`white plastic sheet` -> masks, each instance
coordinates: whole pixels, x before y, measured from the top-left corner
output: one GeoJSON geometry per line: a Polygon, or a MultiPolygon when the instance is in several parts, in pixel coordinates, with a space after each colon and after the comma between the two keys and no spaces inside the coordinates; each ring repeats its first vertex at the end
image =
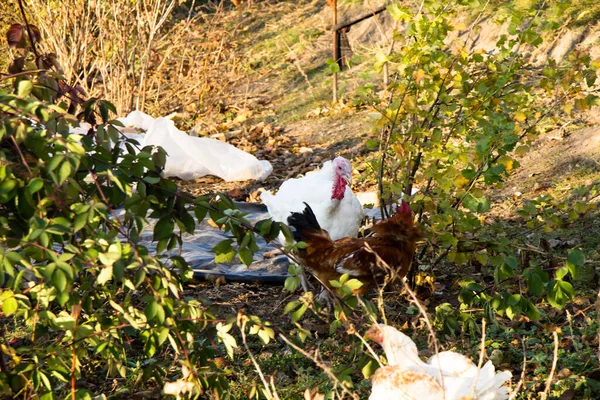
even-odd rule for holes
{"type": "Polygon", "coordinates": [[[254,156],[226,143],[214,139],[193,137],[178,129],[170,119],[161,117],[155,119],[141,111],[133,111],[126,117],[119,120],[126,126],[130,126],[147,131],[142,140],[138,140],[142,146],[154,145],[163,147],[168,155],[164,172],[164,176],[177,177],[186,180],[190,180],[211,174],[227,181],[264,180],[272,173],[272,165],[267,160],[259,160],[254,156]]]}

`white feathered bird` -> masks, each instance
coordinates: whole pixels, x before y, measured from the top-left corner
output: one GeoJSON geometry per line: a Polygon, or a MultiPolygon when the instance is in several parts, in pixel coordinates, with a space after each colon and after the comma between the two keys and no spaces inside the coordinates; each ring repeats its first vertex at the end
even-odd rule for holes
{"type": "Polygon", "coordinates": [[[506,400],[509,395],[509,389],[503,385],[513,376],[509,371],[496,372],[493,364],[490,360],[480,369],[468,358],[463,355],[449,351],[445,351],[433,356],[425,363],[419,358],[417,346],[410,338],[393,327],[383,324],[371,326],[366,336],[372,339],[383,347],[389,366],[374,376],[373,389],[370,400],[403,399],[416,399],[423,400],[434,399],[457,400],[461,399],[478,400],[506,400]],[[419,381],[419,385],[406,385],[406,381],[412,381],[404,374],[409,374],[419,381]],[[439,392],[443,392],[444,396],[439,396],[439,392]],[[434,382],[426,377],[434,378],[434,382]],[[414,391],[414,387],[421,388],[414,391]]]}
{"type": "Polygon", "coordinates": [[[325,162],[320,170],[312,172],[301,178],[287,180],[280,187],[277,194],[273,195],[270,191],[262,192],[261,198],[273,220],[286,223],[291,212],[302,212],[305,207],[304,202],[310,205],[322,229],[327,230],[332,240],[336,240],[345,237],[357,237],[363,215],[362,206],[349,186],[352,180],[352,167],[350,162],[342,157],[337,157],[332,161],[325,162]]]}

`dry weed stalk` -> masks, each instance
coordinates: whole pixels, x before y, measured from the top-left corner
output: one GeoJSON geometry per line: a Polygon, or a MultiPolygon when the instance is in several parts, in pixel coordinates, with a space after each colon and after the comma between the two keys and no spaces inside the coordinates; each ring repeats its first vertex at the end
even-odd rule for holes
{"type": "Polygon", "coordinates": [[[552,365],[550,373],[546,382],[546,386],[544,392],[540,394],[540,400],[546,400],[551,387],[551,384],[553,379],[557,364],[558,356],[558,350],[559,344],[558,335],[556,330],[552,332],[553,334],[554,343],[553,360],[552,365]]]}
{"type": "Polygon", "coordinates": [[[521,342],[523,351],[523,359],[521,376],[519,381],[510,395],[508,400],[514,400],[520,390],[521,386],[523,386],[525,381],[525,375],[527,364],[526,351],[524,339],[525,338],[521,338],[521,342]]]}
{"type": "MultiPolygon", "coordinates": [[[[312,360],[316,365],[324,371],[335,384],[336,388],[338,385],[342,391],[342,395],[346,395],[350,397],[355,400],[359,400],[359,396],[355,393],[349,391],[347,387],[347,383],[343,382],[338,379],[330,368],[319,358],[318,351],[316,351],[314,355],[309,353],[292,343],[287,337],[280,333],[280,338],[288,345],[297,351],[307,358],[312,360]]],[[[337,394],[337,397],[341,399],[345,397],[337,394]]],[[[337,389],[333,389],[337,392],[337,389]]]]}
{"type": "Polygon", "coordinates": [[[247,343],[246,335],[245,331],[247,323],[249,319],[239,310],[237,318],[237,323],[241,333],[242,337],[243,343],[254,366],[263,384],[264,388],[264,394],[267,400],[281,400],[277,392],[276,387],[274,383],[273,376],[268,383],[260,367],[247,343]]]}

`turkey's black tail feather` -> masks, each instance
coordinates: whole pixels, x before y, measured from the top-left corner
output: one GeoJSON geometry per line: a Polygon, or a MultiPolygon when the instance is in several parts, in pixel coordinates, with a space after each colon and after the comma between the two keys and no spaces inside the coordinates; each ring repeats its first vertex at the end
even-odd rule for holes
{"type": "Polygon", "coordinates": [[[295,228],[294,235],[294,239],[297,241],[301,241],[306,231],[317,231],[322,230],[311,207],[305,202],[304,203],[306,207],[302,213],[296,212],[292,212],[288,219],[288,226],[295,228]]]}

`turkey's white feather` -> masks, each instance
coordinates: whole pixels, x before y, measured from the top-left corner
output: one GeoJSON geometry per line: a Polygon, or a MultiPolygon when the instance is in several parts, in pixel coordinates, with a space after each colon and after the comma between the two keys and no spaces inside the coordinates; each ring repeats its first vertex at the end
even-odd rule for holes
{"type": "MultiPolygon", "coordinates": [[[[393,327],[381,323],[375,329],[379,329],[377,340],[383,347],[389,366],[395,367],[402,371],[412,370],[421,374],[425,374],[435,379],[436,383],[443,388],[444,395],[438,398],[448,400],[456,400],[466,398],[474,400],[506,400],[509,395],[509,389],[503,385],[513,376],[509,371],[496,372],[493,364],[490,360],[478,371],[477,365],[464,355],[449,351],[445,351],[433,356],[425,363],[419,357],[417,347],[411,339],[393,327]]],[[[420,396],[419,391],[409,394],[420,396]]],[[[378,400],[378,397],[370,397],[370,400],[378,400]]],[[[383,400],[388,397],[379,397],[383,400]]],[[[427,385],[424,380],[422,385],[427,385]]]]}
{"type": "Polygon", "coordinates": [[[443,399],[443,389],[434,378],[427,374],[411,370],[404,370],[398,367],[392,366],[386,366],[378,369],[372,377],[372,391],[369,400],[438,400],[443,399]]]}
{"type": "Polygon", "coordinates": [[[284,181],[275,195],[268,191],[261,194],[261,198],[273,220],[286,223],[291,212],[302,212],[305,207],[304,202],[310,205],[322,229],[327,230],[332,240],[336,240],[345,237],[353,237],[357,236],[363,216],[362,206],[350,188],[346,186],[343,199],[337,200],[331,198],[335,175],[333,161],[326,161],[320,170],[312,172],[301,178],[295,178],[284,181]]]}

